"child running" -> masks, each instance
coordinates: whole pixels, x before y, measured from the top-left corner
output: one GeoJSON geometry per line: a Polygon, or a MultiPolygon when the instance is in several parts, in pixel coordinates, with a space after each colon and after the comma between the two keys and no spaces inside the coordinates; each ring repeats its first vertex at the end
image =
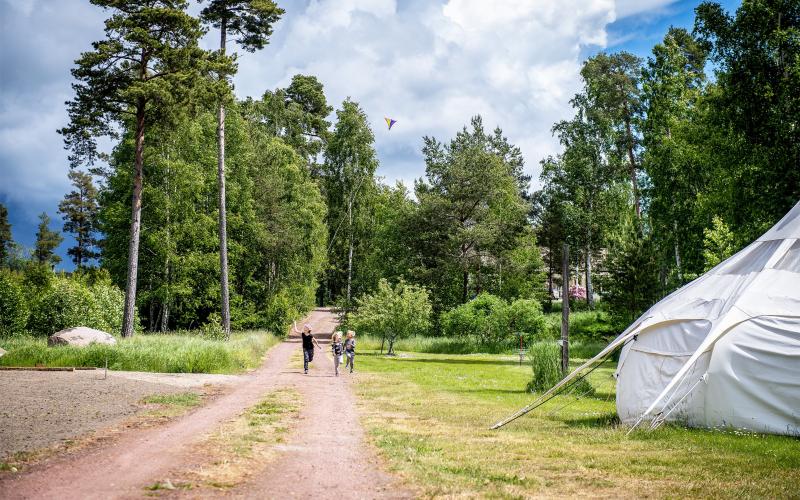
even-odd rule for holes
{"type": "Polygon", "coordinates": [[[339,366],[342,361],[343,354],[342,333],[341,331],[336,331],[332,336],[331,341],[331,345],[333,357],[335,372],[335,376],[338,377],[339,373],[339,366]]]}
{"type": "MultiPolygon", "coordinates": [[[[309,324],[305,324],[301,334],[304,357],[304,373],[308,375],[308,364],[313,361],[314,351],[314,345],[320,348],[320,346],[311,332],[311,327],[309,324]]],[[[296,321],[293,328],[295,333],[300,333],[297,328],[296,321]]]]}
{"type": "Polygon", "coordinates": [[[344,345],[345,353],[347,357],[345,368],[349,366],[351,375],[353,373],[354,365],[355,348],[356,344],[355,336],[355,332],[351,330],[348,330],[346,336],[346,340],[344,345]]]}

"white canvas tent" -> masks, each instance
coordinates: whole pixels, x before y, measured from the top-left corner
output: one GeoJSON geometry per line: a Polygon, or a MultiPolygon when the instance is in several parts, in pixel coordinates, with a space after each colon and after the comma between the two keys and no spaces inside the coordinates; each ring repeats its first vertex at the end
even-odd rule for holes
{"type": "Polygon", "coordinates": [[[649,420],[653,427],[664,421],[676,421],[698,427],[727,427],[774,434],[800,435],[800,206],[799,202],[782,220],[760,238],[710,271],[654,305],[597,356],[576,370],[535,402],[495,426],[503,425],[542,403],[596,366],[621,346],[622,350],[617,370],[617,411],[622,422],[633,425],[649,420]]]}

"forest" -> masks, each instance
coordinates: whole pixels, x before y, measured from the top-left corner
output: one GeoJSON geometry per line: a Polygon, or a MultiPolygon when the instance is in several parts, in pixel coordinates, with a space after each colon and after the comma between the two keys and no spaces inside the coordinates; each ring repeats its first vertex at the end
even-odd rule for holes
{"type": "Polygon", "coordinates": [[[55,329],[82,324],[121,334],[197,330],[226,338],[232,330],[264,329],[279,333],[314,305],[336,306],[350,323],[376,335],[470,337],[486,344],[513,345],[519,332],[548,337],[558,329],[545,316],[558,308],[563,247],[569,245],[569,301],[573,311],[592,311],[591,335],[602,338],[617,333],[651,305],[736,252],[780,219],[800,198],[800,48],[797,3],[745,1],[733,15],[711,1],[698,6],[693,30],[672,27],[645,60],[626,52],[601,52],[583,61],[580,90],[570,101],[574,115],[551,126],[562,152],[546,158],[525,158],[497,124],[486,124],[477,113],[450,137],[421,137],[425,174],[411,185],[387,183],[382,177],[371,122],[355,97],[331,104],[321,81],[313,75],[296,74],[286,88],[265,89],[261,98],[237,99],[232,86],[238,52],[269,51],[269,41],[284,11],[273,2],[209,2],[198,18],[188,14],[186,1],[115,2],[92,0],[98,7],[129,6],[110,10],[104,39],[92,45],[74,62],[74,97],[66,104],[70,122],[61,130],[72,166],[64,171],[75,187],[58,206],[64,232],[74,236],[75,244],[68,252],[76,271],[54,273],[61,234],[48,214],[42,214],[34,250],[13,243],[6,208],[0,205],[0,335],[49,335],[55,329]],[[198,40],[210,30],[221,35],[220,50],[201,50],[198,40]],[[378,321],[386,312],[409,321],[378,321]],[[99,140],[112,140],[113,150],[102,151],[99,140]]]}

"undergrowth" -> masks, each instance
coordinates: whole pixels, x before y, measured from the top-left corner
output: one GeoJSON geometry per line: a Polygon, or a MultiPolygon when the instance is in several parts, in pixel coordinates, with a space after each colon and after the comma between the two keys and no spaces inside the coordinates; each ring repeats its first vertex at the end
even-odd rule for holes
{"type": "Polygon", "coordinates": [[[19,336],[0,339],[0,346],[8,353],[0,358],[0,366],[93,367],[104,367],[107,361],[109,369],[114,370],[172,373],[235,373],[258,366],[265,352],[279,341],[275,336],[267,332],[251,331],[232,334],[230,341],[209,339],[187,334],[142,334],[129,339],[118,338],[116,345],[93,344],[85,347],[62,346],[48,347],[46,339],[29,336],[19,336]]]}

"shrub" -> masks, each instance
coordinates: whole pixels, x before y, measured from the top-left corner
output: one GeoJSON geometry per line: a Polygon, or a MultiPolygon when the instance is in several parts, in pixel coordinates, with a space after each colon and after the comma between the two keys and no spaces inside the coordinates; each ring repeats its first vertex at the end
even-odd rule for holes
{"type": "Polygon", "coordinates": [[[588,311],[586,312],[577,312],[570,315],[570,338],[585,340],[599,341],[616,335],[618,331],[614,325],[609,314],[603,311],[592,312],[588,311]]]}
{"type": "Polygon", "coordinates": [[[23,288],[24,292],[28,298],[28,303],[32,306],[35,301],[47,290],[51,287],[55,279],[55,275],[48,265],[32,262],[28,262],[25,267],[23,273],[23,288]]]}
{"type": "Polygon", "coordinates": [[[29,309],[22,288],[16,279],[7,273],[0,273],[0,336],[10,336],[23,333],[29,317],[29,309]]]}
{"type": "Polygon", "coordinates": [[[85,326],[96,328],[102,327],[102,321],[98,321],[99,314],[92,294],[89,288],[78,281],[66,278],[57,278],[53,283],[33,305],[28,326],[33,334],[48,336],[63,329],[79,326],[85,326]]]}
{"type": "Polygon", "coordinates": [[[222,324],[222,320],[219,313],[214,312],[209,315],[205,324],[200,328],[201,335],[205,338],[216,340],[223,340],[225,337],[225,333],[222,324]]]}
{"type": "MultiPolygon", "coordinates": [[[[124,292],[109,282],[100,281],[91,286],[90,290],[94,301],[95,309],[94,307],[95,314],[92,320],[95,328],[111,333],[116,333],[121,331],[122,327],[122,320],[124,309],[124,292]]],[[[138,319],[134,322],[138,325],[138,319]]]]}
{"type": "Polygon", "coordinates": [[[550,388],[560,381],[562,377],[560,366],[560,348],[558,344],[554,342],[539,342],[530,346],[528,354],[531,362],[532,372],[532,379],[527,385],[528,392],[539,392],[544,391],[550,388]]]}
{"type": "Polygon", "coordinates": [[[546,323],[540,302],[532,299],[518,299],[511,304],[507,309],[506,320],[511,334],[518,332],[523,333],[530,343],[533,340],[542,340],[546,335],[546,323]]]}
{"type": "Polygon", "coordinates": [[[449,336],[473,336],[483,343],[501,342],[511,340],[507,325],[507,303],[500,298],[487,293],[481,293],[471,301],[458,306],[443,314],[442,325],[445,334],[449,336]]]}
{"type": "Polygon", "coordinates": [[[368,334],[380,336],[389,342],[388,354],[393,354],[394,343],[396,339],[407,337],[413,334],[426,334],[431,325],[430,321],[432,310],[427,289],[414,285],[407,284],[402,280],[393,288],[385,279],[381,279],[375,293],[366,295],[357,301],[357,312],[351,316],[350,323],[355,330],[368,334]]]}

